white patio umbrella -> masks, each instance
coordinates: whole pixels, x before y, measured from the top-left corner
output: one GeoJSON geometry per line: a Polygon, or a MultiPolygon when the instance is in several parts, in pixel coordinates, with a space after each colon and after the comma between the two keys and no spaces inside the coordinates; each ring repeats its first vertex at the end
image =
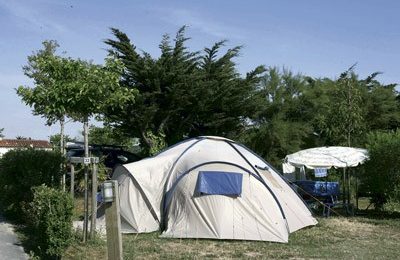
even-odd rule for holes
{"type": "MultiPolygon", "coordinates": [[[[346,167],[355,167],[369,159],[368,155],[368,151],[365,149],[348,147],[334,146],[329,147],[319,147],[302,150],[298,152],[288,155],[285,157],[283,165],[284,173],[289,173],[295,171],[295,167],[300,168],[305,167],[311,169],[320,168],[324,168],[328,169],[332,167],[337,168],[344,168],[344,182],[346,179],[346,167]]],[[[350,178],[348,178],[348,192],[350,185],[350,178]]],[[[347,195],[347,199],[349,203],[349,199],[349,192],[347,195]]]]}
{"type": "Polygon", "coordinates": [[[332,167],[339,168],[355,167],[362,163],[368,159],[368,154],[367,150],[359,148],[346,147],[336,146],[331,146],[329,147],[322,147],[312,148],[300,151],[286,156],[285,163],[298,168],[303,167],[303,166],[310,169],[321,168],[326,168],[328,169],[332,167]]]}

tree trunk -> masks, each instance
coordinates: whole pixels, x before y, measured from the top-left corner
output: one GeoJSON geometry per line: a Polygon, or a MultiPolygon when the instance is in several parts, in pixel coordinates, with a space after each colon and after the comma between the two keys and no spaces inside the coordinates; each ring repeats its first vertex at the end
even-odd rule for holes
{"type": "Polygon", "coordinates": [[[88,118],[86,118],[84,124],[84,153],[85,157],[89,157],[89,147],[88,142],[89,144],[88,139],[88,118]]]}
{"type": "Polygon", "coordinates": [[[349,119],[348,121],[347,138],[347,143],[348,147],[351,147],[351,141],[352,123],[351,117],[352,113],[352,102],[351,91],[351,87],[348,81],[346,81],[348,86],[348,110],[349,108],[348,115],[349,119]]]}
{"type": "Polygon", "coordinates": [[[141,132],[141,137],[143,138],[140,138],[144,141],[143,143],[147,148],[147,149],[146,153],[150,153],[150,151],[152,147],[153,143],[146,135],[145,131],[143,129],[141,132]]]}
{"type": "MultiPolygon", "coordinates": [[[[83,234],[83,241],[85,242],[87,241],[88,233],[88,219],[89,207],[88,202],[89,204],[88,183],[88,167],[86,164],[84,167],[84,213],[83,234]]],[[[85,158],[89,157],[88,133],[88,118],[85,118],[84,125],[84,156],[85,158]]]]}
{"type": "MultiPolygon", "coordinates": [[[[60,120],[60,151],[63,157],[66,153],[65,150],[64,130],[65,124],[65,117],[63,116],[60,120]]],[[[62,185],[62,189],[65,193],[66,187],[66,169],[64,163],[61,164],[62,176],[62,181],[61,179],[62,185]]]]}
{"type": "Polygon", "coordinates": [[[65,149],[65,136],[64,132],[65,124],[65,117],[62,117],[60,121],[60,150],[62,155],[64,156],[66,154],[65,149]]]}

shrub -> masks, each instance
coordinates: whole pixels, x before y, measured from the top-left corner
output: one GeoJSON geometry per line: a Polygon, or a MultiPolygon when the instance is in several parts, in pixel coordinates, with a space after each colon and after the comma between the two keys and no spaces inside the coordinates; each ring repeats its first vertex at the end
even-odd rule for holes
{"type": "Polygon", "coordinates": [[[43,186],[33,187],[33,201],[29,203],[25,209],[25,213],[29,218],[28,224],[32,230],[38,255],[43,256],[46,258],[57,258],[61,256],[66,248],[71,244],[73,237],[72,223],[73,209],[73,198],[68,194],[59,190],[42,185],[43,186]]]}
{"type": "Polygon", "coordinates": [[[395,132],[386,133],[378,132],[369,134],[367,138],[367,148],[371,159],[365,164],[365,174],[361,176],[363,184],[363,188],[371,193],[372,201],[379,210],[389,199],[395,201],[400,201],[400,141],[400,131],[395,132]]]}
{"type": "Polygon", "coordinates": [[[29,149],[23,150],[12,150],[3,155],[0,161],[0,201],[8,214],[21,221],[22,205],[30,202],[33,197],[31,188],[43,184],[52,187],[56,187],[60,185],[61,171],[60,164],[64,161],[61,155],[55,152],[29,149]]]}

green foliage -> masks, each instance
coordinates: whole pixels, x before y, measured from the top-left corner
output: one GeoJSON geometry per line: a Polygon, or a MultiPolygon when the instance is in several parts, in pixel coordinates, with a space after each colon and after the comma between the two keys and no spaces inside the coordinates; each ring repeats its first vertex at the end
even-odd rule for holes
{"type": "Polygon", "coordinates": [[[3,156],[0,160],[0,200],[7,213],[8,213],[20,220],[22,213],[21,208],[23,204],[28,203],[32,200],[33,196],[31,189],[32,187],[44,184],[51,187],[58,187],[59,185],[61,176],[60,165],[63,161],[62,157],[59,153],[48,151],[29,149],[23,150],[12,150],[3,155],[3,156]]]}
{"type": "Polygon", "coordinates": [[[201,52],[188,50],[187,43],[189,39],[185,35],[185,27],[181,27],[172,41],[169,35],[164,35],[159,47],[161,53],[160,57],[152,57],[149,53],[139,52],[126,34],[117,29],[112,29],[113,39],[106,40],[110,54],[103,65],[98,65],[78,59],[66,58],[56,55],[57,43],[53,41],[43,42],[44,48],[28,57],[28,65],[24,67],[25,74],[34,80],[35,88],[21,87],[16,91],[25,103],[33,107],[34,113],[45,116],[49,123],[63,119],[65,115],[84,122],[93,115],[105,121],[106,128],[91,128],[94,143],[131,145],[132,137],[139,138],[145,154],[153,154],[164,146],[173,144],[187,137],[202,135],[218,135],[240,140],[277,166],[285,155],[305,148],[327,145],[350,145],[363,147],[366,141],[366,133],[376,130],[396,130],[400,125],[399,97],[394,84],[384,86],[376,78],[381,73],[374,73],[361,80],[354,71],[354,66],[344,72],[336,79],[306,77],[294,74],[287,70],[280,71],[276,68],[269,68],[267,72],[262,65],[242,76],[238,73],[235,60],[240,54],[241,46],[225,49],[225,41],[218,42],[201,52]]]}
{"type": "Polygon", "coordinates": [[[365,146],[367,132],[373,130],[388,130],[395,129],[399,126],[400,120],[399,102],[397,101],[398,93],[394,90],[395,85],[382,85],[375,79],[378,73],[373,74],[365,79],[359,80],[352,68],[341,74],[337,80],[325,79],[316,79],[293,74],[286,70],[280,71],[276,68],[269,68],[257,90],[258,103],[245,131],[241,133],[240,140],[276,166],[280,165],[282,160],[287,154],[311,147],[330,145],[349,145],[349,140],[353,146],[365,146]]]}
{"type": "Polygon", "coordinates": [[[187,136],[208,135],[215,135],[232,136],[244,129],[246,117],[253,112],[253,92],[259,79],[259,75],[264,71],[263,67],[258,67],[244,78],[240,77],[236,70],[236,65],[233,60],[239,55],[240,47],[235,47],[220,55],[219,54],[225,42],[218,42],[210,48],[205,48],[204,53],[189,51],[186,46],[185,27],[182,27],[177,33],[173,44],[168,35],[164,35],[163,39],[159,46],[161,53],[160,58],[153,58],[147,53],[139,53],[126,34],[117,29],[111,29],[117,40],[109,39],[104,42],[112,48],[108,51],[124,63],[125,69],[122,75],[121,86],[138,91],[135,103],[127,103],[123,106],[104,113],[104,119],[124,132],[135,137],[140,137],[141,143],[147,147],[147,151],[154,150],[153,146],[158,144],[146,136],[150,133],[161,137],[161,133],[165,134],[165,142],[169,145],[173,144],[187,136]]]}
{"type": "Polygon", "coordinates": [[[103,145],[110,145],[123,146],[127,148],[125,149],[131,150],[134,145],[136,144],[134,138],[127,137],[122,133],[116,129],[110,126],[99,127],[92,125],[89,128],[90,143],[92,144],[103,145]]]}
{"type": "Polygon", "coordinates": [[[366,98],[364,98],[364,106],[366,110],[365,117],[367,118],[366,123],[367,131],[382,130],[396,130],[400,125],[400,104],[398,99],[399,97],[398,93],[395,88],[397,86],[394,84],[384,85],[376,80],[376,76],[380,74],[375,73],[370,76],[361,82],[366,86],[367,90],[366,98]]]}
{"type": "MultiPolygon", "coordinates": [[[[53,150],[60,151],[61,143],[61,135],[59,134],[55,134],[50,136],[49,140],[53,147],[53,150]]],[[[76,141],[76,139],[71,137],[67,135],[64,136],[64,141],[67,142],[71,142],[76,141]]]]}
{"type": "Polygon", "coordinates": [[[25,213],[29,220],[28,224],[29,224],[33,232],[33,237],[36,248],[35,253],[46,258],[51,258],[60,257],[68,246],[71,244],[73,237],[72,223],[73,209],[73,198],[68,194],[59,190],[42,185],[32,188],[33,192],[33,201],[29,203],[25,209],[25,213]]]}
{"type": "Polygon", "coordinates": [[[4,128],[0,128],[0,138],[3,138],[5,136],[3,134],[4,128]]]}
{"type": "Polygon", "coordinates": [[[353,71],[353,67],[341,74],[340,78],[336,81],[335,88],[331,96],[332,102],[330,117],[328,121],[329,127],[329,132],[332,137],[334,137],[335,143],[343,145],[351,146],[352,136],[359,136],[365,128],[365,117],[363,113],[362,104],[363,99],[361,95],[361,85],[353,71]]]}
{"type": "MultiPolygon", "coordinates": [[[[63,97],[62,95],[54,93],[57,88],[57,80],[63,76],[57,69],[52,67],[51,64],[54,60],[57,60],[56,51],[59,46],[56,41],[43,41],[43,49],[36,52],[28,57],[28,64],[23,67],[24,74],[34,80],[36,88],[32,89],[28,87],[21,86],[17,89],[17,93],[25,103],[33,108],[33,115],[40,115],[47,119],[47,123],[51,125],[65,116],[67,112],[64,105],[60,101],[63,97]],[[58,79],[51,75],[52,74],[57,74],[58,79]]],[[[66,80],[62,80],[61,84],[66,80]]]]}
{"type": "Polygon", "coordinates": [[[145,134],[147,139],[151,141],[152,145],[149,152],[150,155],[154,155],[161,151],[162,150],[167,147],[167,145],[165,141],[165,134],[161,133],[155,134],[150,131],[149,131],[145,134]]]}
{"type": "Polygon", "coordinates": [[[52,124],[56,121],[63,123],[66,116],[78,121],[87,123],[90,117],[98,114],[107,109],[112,111],[116,108],[121,108],[125,102],[133,103],[136,90],[122,87],[119,84],[120,76],[124,68],[123,64],[118,60],[111,57],[106,57],[104,65],[98,65],[82,60],[62,57],[55,55],[58,44],[53,41],[43,43],[44,48],[33,55],[28,57],[28,65],[23,68],[26,75],[34,80],[35,88],[21,86],[17,89],[17,93],[27,105],[32,106],[34,115],[41,115],[47,119],[48,124],[52,124]]]}
{"type": "Polygon", "coordinates": [[[400,120],[399,103],[397,100],[398,94],[395,90],[395,85],[382,85],[375,79],[379,73],[374,73],[365,79],[360,80],[354,72],[353,67],[346,71],[336,80],[326,79],[307,79],[308,83],[303,93],[308,113],[312,115],[309,122],[312,126],[319,141],[319,145],[341,145],[364,146],[366,139],[366,133],[375,130],[396,130],[400,125],[400,120]]]}
{"type": "Polygon", "coordinates": [[[34,80],[35,87],[31,88],[21,86],[17,89],[17,93],[27,105],[33,107],[34,114],[42,115],[47,118],[49,124],[61,119],[66,115],[78,121],[84,121],[88,118],[96,114],[109,105],[117,106],[121,105],[125,102],[132,102],[134,97],[134,90],[123,88],[119,86],[120,75],[123,70],[123,66],[121,62],[110,57],[105,60],[105,65],[98,65],[79,59],[66,58],[55,55],[55,51],[58,46],[54,41],[43,42],[44,48],[33,55],[28,57],[28,65],[23,68],[26,75],[34,80]]]}
{"type": "Polygon", "coordinates": [[[307,112],[304,103],[303,97],[301,94],[305,87],[306,83],[301,75],[294,75],[285,69],[282,74],[277,68],[269,68],[268,72],[263,78],[258,90],[259,100],[258,109],[254,114],[251,124],[241,137],[241,141],[275,165],[280,165],[280,161],[289,153],[295,152],[301,149],[307,138],[312,133],[312,129],[309,124],[310,116],[307,112]]]}
{"type": "Polygon", "coordinates": [[[361,176],[364,190],[371,192],[372,198],[376,208],[382,208],[383,204],[390,199],[396,202],[400,202],[400,160],[399,162],[400,154],[400,131],[385,133],[379,132],[371,133],[368,135],[367,148],[371,159],[365,164],[365,174],[361,176]]]}

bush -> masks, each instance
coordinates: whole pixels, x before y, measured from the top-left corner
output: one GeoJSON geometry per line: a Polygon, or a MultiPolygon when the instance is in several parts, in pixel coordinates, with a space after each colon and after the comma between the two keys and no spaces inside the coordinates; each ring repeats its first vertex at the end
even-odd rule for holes
{"type": "Polygon", "coordinates": [[[55,152],[29,149],[24,150],[12,150],[3,155],[3,156],[0,160],[0,201],[7,213],[18,220],[21,220],[22,212],[22,205],[23,205],[32,201],[33,196],[31,188],[38,185],[44,184],[50,187],[56,187],[60,186],[61,170],[60,164],[64,161],[61,155],[55,152]]]}
{"type": "Polygon", "coordinates": [[[34,242],[36,246],[38,255],[42,256],[45,258],[59,258],[67,247],[71,244],[73,237],[72,223],[73,209],[73,198],[68,194],[59,190],[41,185],[43,186],[33,187],[33,201],[29,203],[25,209],[25,213],[29,218],[28,224],[32,230],[34,242]]]}
{"type": "Polygon", "coordinates": [[[400,131],[395,132],[386,133],[378,132],[369,134],[367,138],[367,148],[371,159],[365,164],[365,174],[361,175],[363,188],[371,193],[372,201],[375,205],[375,208],[381,209],[388,200],[400,202],[400,131]]]}

